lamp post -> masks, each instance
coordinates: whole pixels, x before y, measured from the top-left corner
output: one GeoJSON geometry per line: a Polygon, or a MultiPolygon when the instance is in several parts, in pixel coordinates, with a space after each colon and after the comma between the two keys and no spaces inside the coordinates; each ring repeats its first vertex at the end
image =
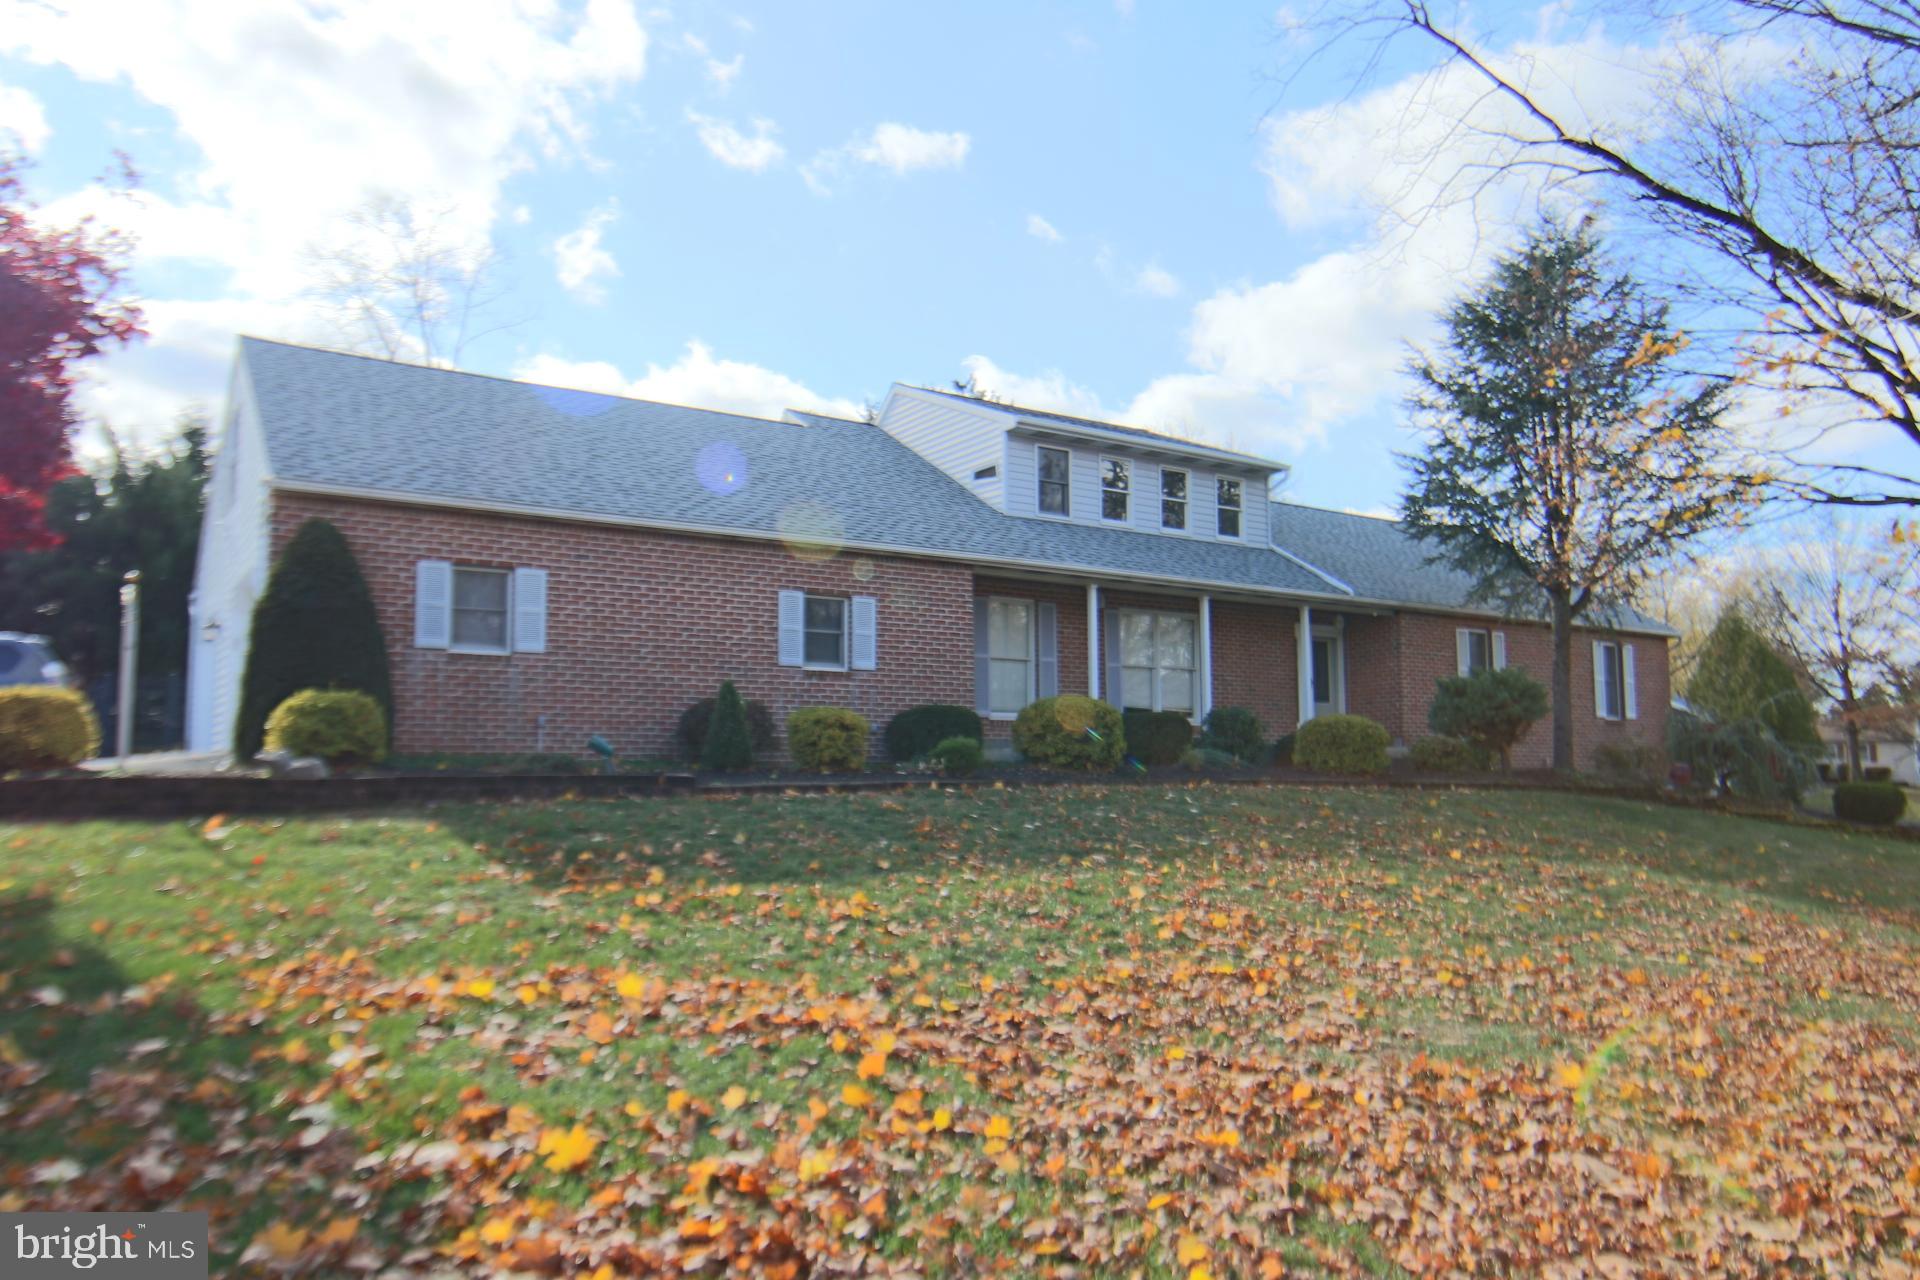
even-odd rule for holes
{"type": "Polygon", "coordinates": [[[126,573],[120,592],[121,624],[116,719],[116,752],[122,769],[126,766],[132,750],[139,615],[139,571],[131,570],[126,573]]]}

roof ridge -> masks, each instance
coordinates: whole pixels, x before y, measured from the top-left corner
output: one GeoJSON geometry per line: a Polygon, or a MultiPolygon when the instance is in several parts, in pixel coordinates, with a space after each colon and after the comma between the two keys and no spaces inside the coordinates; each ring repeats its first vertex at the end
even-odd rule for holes
{"type": "Polygon", "coordinates": [[[1397,526],[1404,522],[1398,517],[1377,515],[1343,509],[1330,508],[1283,498],[1268,497],[1269,506],[1288,506],[1302,510],[1360,519],[1372,520],[1397,526]]]}
{"type": "MultiPolygon", "coordinates": [[[[568,393],[599,396],[624,403],[676,409],[761,424],[791,427],[797,425],[783,420],[719,409],[644,398],[616,393],[562,385],[454,367],[420,363],[309,343],[300,343],[242,333],[237,336],[242,343],[253,343],[306,352],[355,359],[396,368],[459,376],[487,381],[568,393]]],[[[870,425],[831,415],[815,414],[852,425],[870,425]]]]}

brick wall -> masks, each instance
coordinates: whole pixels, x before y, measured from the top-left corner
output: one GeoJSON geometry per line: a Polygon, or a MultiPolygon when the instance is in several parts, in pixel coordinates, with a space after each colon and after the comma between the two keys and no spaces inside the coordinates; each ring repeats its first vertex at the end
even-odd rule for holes
{"type": "MultiPolygon", "coordinates": [[[[1087,623],[1086,594],[1084,586],[1044,583],[979,575],[974,578],[974,594],[982,597],[995,596],[1051,602],[1056,606],[1060,693],[1085,695],[1088,691],[1087,668],[1087,623]]],[[[988,742],[1011,739],[1012,720],[983,718],[983,731],[988,742]]],[[[966,638],[969,694],[957,702],[974,707],[973,683],[972,629],[970,623],[966,638]]]]}
{"type": "Polygon", "coordinates": [[[1269,741],[1294,728],[1298,712],[1296,659],[1294,645],[1299,610],[1290,607],[1241,603],[1215,600],[1212,607],[1214,706],[1242,706],[1255,712],[1269,741]]]}
{"type": "Polygon", "coordinates": [[[675,724],[684,708],[732,678],[745,696],[767,701],[779,726],[789,711],[804,705],[845,705],[868,717],[877,734],[896,711],[926,701],[973,705],[972,573],[963,567],[909,559],[842,555],[824,560],[799,558],[780,545],[280,493],[275,496],[272,530],[275,555],[307,517],[326,517],[343,531],[370,585],[389,650],[395,698],[395,749],[403,751],[581,751],[589,734],[604,734],[623,755],[673,755],[675,724]],[[545,654],[475,655],[413,648],[415,563],[426,558],[485,567],[537,566],[549,572],[549,645],[545,654]],[[878,666],[875,671],[821,672],[778,666],[776,593],[785,588],[877,597],[878,666]]]}

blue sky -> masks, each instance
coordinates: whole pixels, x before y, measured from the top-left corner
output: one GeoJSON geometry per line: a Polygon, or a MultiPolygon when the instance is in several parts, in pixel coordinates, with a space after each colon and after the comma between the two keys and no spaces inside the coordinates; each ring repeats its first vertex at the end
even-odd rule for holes
{"type": "MultiPolygon", "coordinates": [[[[149,302],[152,340],[102,365],[88,407],[128,432],[155,435],[186,402],[218,403],[234,331],[339,344],[344,336],[307,293],[306,248],[340,238],[343,214],[377,193],[449,213],[457,236],[502,252],[512,328],[471,344],[459,363],[478,370],[770,415],[789,404],[848,412],[897,381],[942,385],[970,374],[1005,398],[1172,429],[1293,461],[1295,497],[1328,506],[1385,510],[1398,492],[1398,365],[1443,304],[1510,233],[1519,199],[1424,218],[1413,232],[1380,223],[1380,211],[1422,199],[1405,144],[1429,119],[1398,66],[1357,97],[1331,65],[1285,89],[1277,75],[1299,46],[1272,3],[779,4],[522,3],[493,5],[154,0],[138,5],[0,0],[0,122],[37,165],[29,180],[51,219],[91,212],[138,235],[132,283],[149,302]],[[116,147],[132,156],[144,188],[118,197],[97,184],[116,147]]],[[[1645,47],[1514,8],[1510,36],[1550,63],[1584,110],[1628,110],[1645,47]]]]}

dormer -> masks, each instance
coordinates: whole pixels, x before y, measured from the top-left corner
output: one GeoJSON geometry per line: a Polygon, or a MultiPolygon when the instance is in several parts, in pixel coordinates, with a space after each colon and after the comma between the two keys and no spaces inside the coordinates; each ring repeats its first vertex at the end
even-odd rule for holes
{"type": "Polygon", "coordinates": [[[1272,484],[1288,470],[1285,464],[1134,428],[983,400],[958,394],[895,384],[882,411],[879,425],[989,504],[1010,515],[1266,547],[1269,540],[1267,496],[1272,484]]]}

